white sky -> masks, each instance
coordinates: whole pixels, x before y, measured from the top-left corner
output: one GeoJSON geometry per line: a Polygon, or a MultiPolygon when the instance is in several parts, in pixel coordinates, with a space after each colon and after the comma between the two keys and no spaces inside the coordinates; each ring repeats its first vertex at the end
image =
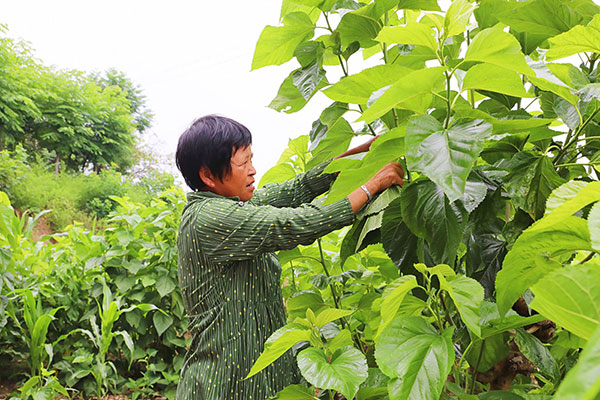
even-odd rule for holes
{"type": "Polygon", "coordinates": [[[253,147],[257,178],[274,165],[290,139],[309,132],[311,124],[330,101],[320,94],[298,113],[292,114],[279,113],[267,107],[284,79],[296,66],[293,61],[288,65],[267,67],[251,72],[250,67],[256,41],[265,25],[278,25],[281,0],[265,0],[258,2],[223,0],[214,1],[200,0],[193,1],[115,0],[90,1],[74,0],[4,0],[1,8],[0,23],[8,25],[8,36],[28,41],[44,64],[87,71],[102,71],[112,67],[125,72],[132,81],[143,89],[149,107],[155,115],[150,142],[155,151],[174,154],[179,134],[197,117],[211,113],[217,113],[236,119],[248,127],[253,134],[253,147]]]}

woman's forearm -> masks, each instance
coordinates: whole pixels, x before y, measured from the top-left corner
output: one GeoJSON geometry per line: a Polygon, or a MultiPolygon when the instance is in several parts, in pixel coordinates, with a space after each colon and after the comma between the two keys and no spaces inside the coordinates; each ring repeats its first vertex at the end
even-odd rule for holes
{"type": "Polygon", "coordinates": [[[333,158],[336,159],[348,156],[365,152],[369,151],[370,147],[373,142],[378,137],[374,137],[368,141],[353,148],[348,150],[345,152],[336,157],[333,158]]]}
{"type": "MultiPolygon", "coordinates": [[[[369,198],[366,192],[360,187],[359,187],[347,196],[351,204],[354,215],[368,202],[369,198]]],[[[375,184],[370,180],[364,185],[367,189],[372,195],[378,192],[376,189],[375,184]]]]}

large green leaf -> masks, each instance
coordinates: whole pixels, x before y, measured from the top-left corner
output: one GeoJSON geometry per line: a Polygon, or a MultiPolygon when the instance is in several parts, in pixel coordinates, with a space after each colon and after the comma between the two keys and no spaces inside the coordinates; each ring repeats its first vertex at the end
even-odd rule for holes
{"type": "MultiPolygon", "coordinates": [[[[494,133],[496,134],[515,133],[527,131],[531,132],[533,128],[545,126],[553,122],[553,119],[545,118],[532,118],[506,119],[497,119],[486,112],[479,109],[474,109],[469,106],[457,104],[455,110],[457,117],[464,118],[481,119],[492,124],[494,133]]],[[[553,133],[553,135],[557,135],[559,133],[553,133]]]]}
{"type": "Polygon", "coordinates": [[[293,71],[283,82],[280,87],[277,96],[273,99],[269,105],[270,108],[288,113],[296,112],[303,108],[317,91],[328,84],[324,71],[319,67],[317,63],[310,64],[310,66],[293,71]]]}
{"type": "Polygon", "coordinates": [[[160,296],[163,297],[170,293],[175,289],[176,285],[174,281],[168,276],[166,275],[162,275],[156,283],[156,288],[159,293],[160,296]]]}
{"type": "Polygon", "coordinates": [[[452,299],[459,313],[462,320],[471,332],[481,338],[481,331],[480,320],[481,316],[479,310],[484,297],[484,288],[475,280],[463,275],[457,275],[446,277],[439,277],[440,283],[440,288],[448,292],[452,299]]]}
{"type": "Polygon", "coordinates": [[[469,69],[463,80],[463,90],[474,89],[482,89],[518,97],[534,97],[526,92],[521,79],[519,75],[515,72],[499,66],[491,64],[484,63],[473,66],[469,69]]]}
{"type": "Polygon", "coordinates": [[[573,188],[577,188],[577,193],[573,196],[566,194],[566,186],[555,190],[560,190],[560,192],[556,195],[563,198],[559,205],[556,196],[552,202],[554,209],[551,213],[543,218],[530,228],[532,230],[545,229],[557,222],[567,217],[572,215],[587,205],[600,200],[600,182],[595,181],[589,183],[573,185],[573,188]]]}
{"type": "Polygon", "coordinates": [[[170,327],[173,323],[173,317],[162,312],[156,311],[153,315],[153,322],[159,336],[170,327]]]}
{"type": "Polygon", "coordinates": [[[579,357],[577,364],[569,371],[563,381],[560,385],[554,398],[557,400],[596,400],[600,394],[600,326],[585,346],[579,357]]]}
{"type": "Polygon", "coordinates": [[[488,338],[506,331],[537,323],[545,319],[546,318],[538,314],[528,317],[519,316],[514,310],[509,310],[507,315],[501,317],[496,303],[484,300],[481,304],[480,309],[481,319],[480,324],[482,327],[482,338],[488,338]]]}
{"type": "Polygon", "coordinates": [[[510,348],[507,343],[507,339],[505,333],[499,333],[481,340],[476,338],[472,342],[470,350],[465,354],[465,358],[468,362],[470,366],[480,372],[485,372],[489,370],[499,361],[505,358],[509,354],[510,348]]]}
{"type": "Polygon", "coordinates": [[[437,43],[434,30],[429,26],[423,23],[410,23],[404,26],[384,27],[379,34],[376,39],[378,42],[405,44],[410,45],[420,45],[425,46],[436,52],[438,46],[437,43]]]}
{"type": "Polygon", "coordinates": [[[381,307],[381,322],[378,329],[378,334],[389,325],[389,324],[395,317],[405,296],[414,288],[418,286],[415,276],[411,275],[405,275],[389,283],[383,293],[381,307]]]}
{"type": "Polygon", "coordinates": [[[303,341],[307,341],[310,339],[311,331],[297,324],[290,324],[280,328],[271,335],[266,341],[264,350],[257,359],[246,377],[246,379],[258,373],[271,364],[280,357],[288,350],[297,343],[303,341]]]}
{"type": "Polygon", "coordinates": [[[333,389],[339,391],[348,399],[352,399],[358,390],[359,386],[368,376],[367,371],[368,369],[366,357],[358,350],[350,346],[336,350],[330,360],[321,349],[313,348],[306,349],[299,353],[297,357],[298,365],[303,377],[310,383],[322,389],[333,389]]]}
{"type": "Polygon", "coordinates": [[[478,175],[471,172],[466,182],[465,189],[464,193],[461,199],[466,210],[470,213],[474,211],[482,202],[485,198],[487,193],[487,187],[485,183],[481,181],[478,175]]]}
{"type": "Polygon", "coordinates": [[[559,377],[559,368],[556,361],[548,349],[541,342],[541,341],[530,333],[519,327],[516,331],[515,341],[520,350],[546,377],[551,378],[559,377]]]}
{"type": "Polygon", "coordinates": [[[480,61],[499,66],[517,72],[527,74],[533,74],[533,72],[526,62],[524,56],[521,52],[521,47],[515,37],[503,31],[499,25],[483,30],[477,34],[469,46],[465,56],[465,61],[480,61]]]}
{"type": "Polygon", "coordinates": [[[527,152],[520,152],[515,155],[505,167],[510,172],[503,178],[507,191],[512,198],[514,203],[528,213],[535,219],[539,219],[544,214],[545,204],[548,197],[553,190],[564,183],[564,179],[559,176],[556,172],[550,158],[543,155],[534,154],[527,152]]]}
{"type": "Polygon", "coordinates": [[[412,9],[416,10],[437,11],[441,11],[439,6],[437,0],[400,0],[398,7],[400,9],[412,9]]]}
{"type": "Polygon", "coordinates": [[[566,100],[572,105],[576,105],[579,101],[579,97],[572,93],[573,90],[552,73],[547,64],[542,60],[538,61],[530,61],[529,65],[534,72],[534,75],[529,75],[528,78],[534,85],[543,90],[551,92],[566,100]]]}
{"type": "Polygon", "coordinates": [[[474,162],[478,157],[483,148],[485,139],[492,134],[492,126],[488,123],[479,120],[469,121],[459,121],[448,129],[444,129],[441,123],[429,115],[418,115],[411,118],[408,123],[406,130],[406,156],[409,169],[423,173],[440,186],[451,202],[463,197],[467,178],[472,168],[474,162]]]}
{"type": "MultiPolygon", "coordinates": [[[[322,125],[321,136],[315,139],[318,140],[316,147],[312,148],[311,152],[313,156],[307,164],[307,168],[311,168],[317,165],[341,154],[348,149],[348,147],[355,134],[350,124],[343,118],[339,118],[332,126],[322,125]]],[[[315,143],[311,143],[311,147],[315,143]]]]}
{"type": "Polygon", "coordinates": [[[474,5],[467,0],[453,0],[444,18],[444,37],[447,38],[464,32],[474,9],[474,5]]]}
{"type": "Polygon", "coordinates": [[[591,12],[594,14],[599,11],[590,0],[532,0],[509,8],[503,13],[498,16],[499,20],[519,32],[526,32],[532,34],[541,35],[541,38],[547,38],[567,31],[571,28],[586,21],[585,15],[591,12]],[[595,13],[592,8],[596,9],[595,13]]]}
{"type": "Polygon", "coordinates": [[[455,259],[457,250],[463,234],[467,220],[468,214],[460,202],[451,203],[445,195],[440,187],[428,180],[418,180],[405,187],[401,193],[402,209],[402,215],[406,224],[414,234],[426,240],[435,263],[442,263],[453,264],[455,259]]]}
{"type": "Polygon", "coordinates": [[[382,26],[378,21],[370,16],[361,14],[357,11],[346,13],[342,18],[335,31],[339,34],[342,46],[345,48],[353,42],[358,41],[363,48],[369,47],[376,43],[372,40],[376,37],[382,26]]]}
{"type": "Polygon", "coordinates": [[[392,59],[394,65],[402,65],[414,70],[424,69],[426,61],[435,59],[436,55],[434,51],[429,48],[424,46],[404,45],[399,45],[393,46],[388,50],[388,58],[392,59]]]}
{"type": "Polygon", "coordinates": [[[308,101],[313,95],[318,88],[327,83],[325,76],[325,70],[321,68],[317,62],[313,62],[313,63],[302,69],[295,71],[292,76],[293,83],[296,87],[303,98],[308,101]]]}
{"type": "Polygon", "coordinates": [[[401,191],[400,186],[392,186],[379,194],[362,209],[357,214],[357,218],[361,218],[365,216],[368,216],[380,213],[388,208],[388,207],[392,202],[400,197],[401,191]]]}
{"type": "Polygon", "coordinates": [[[553,104],[553,109],[556,114],[570,130],[575,130],[579,126],[580,122],[580,115],[578,111],[574,105],[570,104],[567,100],[560,98],[556,98],[553,104]]]}
{"type": "MultiPolygon", "coordinates": [[[[316,23],[320,15],[320,10],[313,4],[317,1],[293,0],[282,0],[280,15],[280,21],[288,14],[294,12],[300,11],[305,13],[310,16],[311,20],[316,23]]],[[[317,2],[321,3],[324,1],[320,0],[317,2]]]]}
{"type": "Polygon", "coordinates": [[[536,229],[536,224],[529,228],[522,233],[504,259],[502,270],[498,273],[496,283],[498,309],[503,316],[524,292],[550,273],[560,267],[562,262],[576,250],[591,250],[589,232],[586,221],[580,218],[572,216],[563,219],[545,228],[536,229]]]}
{"type": "Polygon", "coordinates": [[[336,180],[330,190],[326,203],[332,203],[345,197],[361,185],[365,183],[379,171],[383,167],[390,162],[399,160],[404,154],[404,135],[405,127],[401,126],[383,134],[373,143],[369,151],[362,160],[340,158],[332,161],[325,170],[325,173],[340,172],[336,180]]]}
{"type": "MultiPolygon", "coordinates": [[[[377,214],[368,216],[365,221],[360,234],[357,241],[355,252],[359,251],[367,245],[373,242],[371,239],[370,234],[375,231],[378,231],[381,226],[383,216],[382,212],[377,214]],[[366,241],[367,235],[369,237],[366,241]],[[367,244],[362,245],[366,242],[367,244]]],[[[377,238],[377,242],[379,241],[377,238]]]]}
{"type": "Polygon", "coordinates": [[[314,389],[308,388],[303,385],[296,384],[288,386],[279,392],[273,399],[276,400],[318,400],[318,398],[314,396],[314,389]]]}
{"type": "Polygon", "coordinates": [[[587,263],[583,265],[573,265],[553,271],[534,285],[531,289],[535,296],[531,307],[547,318],[552,320],[566,329],[583,338],[589,340],[600,324],[600,265],[587,263]]]}
{"type": "Polygon", "coordinates": [[[328,308],[327,304],[325,303],[320,294],[312,291],[296,292],[287,302],[287,309],[289,318],[302,317],[306,316],[306,312],[309,308],[315,312],[317,312],[324,308],[328,308]]]}
{"type": "Polygon", "coordinates": [[[344,317],[352,314],[354,312],[351,310],[342,310],[334,308],[330,308],[324,310],[320,312],[316,318],[315,322],[315,326],[320,329],[321,328],[328,323],[344,317]]]}
{"type": "Polygon", "coordinates": [[[600,201],[592,207],[588,216],[588,226],[590,233],[591,242],[591,246],[596,252],[600,252],[600,201]]]}
{"type": "Polygon", "coordinates": [[[359,238],[361,234],[367,220],[366,218],[355,222],[351,228],[344,237],[339,250],[340,256],[340,260],[343,265],[347,259],[361,249],[359,238]]]}
{"type": "Polygon", "coordinates": [[[363,114],[359,120],[370,122],[380,117],[385,114],[393,108],[401,108],[406,109],[420,113],[425,113],[431,102],[433,93],[437,92],[442,87],[444,80],[443,67],[433,67],[429,68],[413,71],[387,89],[363,114]]]}
{"type": "Polygon", "coordinates": [[[404,78],[409,73],[413,71],[406,67],[395,65],[386,64],[366,69],[357,74],[351,75],[341,80],[330,88],[324,90],[323,93],[333,100],[343,102],[358,104],[366,104],[373,92],[384,87],[392,84],[404,78]]]}
{"type": "Polygon", "coordinates": [[[548,198],[546,203],[545,216],[547,216],[555,210],[566,202],[575,198],[588,184],[588,182],[580,181],[571,181],[564,184],[552,191],[548,198]]]}
{"type": "Polygon", "coordinates": [[[311,144],[308,150],[312,152],[319,144],[321,140],[327,137],[328,130],[336,124],[348,110],[348,105],[345,103],[334,102],[322,111],[319,119],[313,122],[309,136],[311,144]]]}
{"type": "Polygon", "coordinates": [[[401,199],[396,199],[385,210],[382,222],[381,233],[382,243],[387,254],[398,268],[405,273],[412,265],[418,261],[417,254],[417,246],[418,238],[410,230],[402,220],[401,207],[401,199]]]}
{"type": "Polygon", "coordinates": [[[474,11],[475,18],[480,29],[483,29],[491,27],[499,22],[497,16],[509,7],[509,3],[504,0],[480,0],[478,7],[474,11]]]}
{"type": "Polygon", "coordinates": [[[398,388],[397,384],[391,399],[437,400],[439,397],[454,360],[454,351],[451,338],[454,329],[447,330],[440,335],[431,324],[421,317],[397,317],[383,330],[376,340],[376,346],[375,355],[378,366],[388,376],[392,378],[399,378],[398,388]]]}
{"type": "Polygon", "coordinates": [[[313,23],[308,15],[302,12],[294,12],[286,15],[283,20],[284,26],[280,27],[266,26],[263,30],[259,38],[255,51],[252,63],[252,70],[271,65],[280,65],[288,61],[293,57],[294,51],[299,44],[313,36],[314,27],[313,23]]]}

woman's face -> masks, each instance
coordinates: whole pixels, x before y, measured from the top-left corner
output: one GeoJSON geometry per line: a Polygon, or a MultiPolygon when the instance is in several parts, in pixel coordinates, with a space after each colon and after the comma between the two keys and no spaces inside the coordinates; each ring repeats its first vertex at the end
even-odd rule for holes
{"type": "Polygon", "coordinates": [[[247,146],[242,148],[238,148],[231,157],[231,172],[221,180],[215,180],[214,192],[225,197],[229,197],[238,196],[243,201],[247,201],[251,199],[255,188],[254,184],[256,171],[252,163],[252,153],[251,146],[247,146]]]}

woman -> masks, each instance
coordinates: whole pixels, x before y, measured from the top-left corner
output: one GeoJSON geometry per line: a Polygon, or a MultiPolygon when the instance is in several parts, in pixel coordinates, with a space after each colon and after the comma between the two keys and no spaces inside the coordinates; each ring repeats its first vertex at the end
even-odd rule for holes
{"type": "MultiPolygon", "coordinates": [[[[235,121],[224,117],[209,115],[196,120],[180,137],[176,154],[177,165],[192,192],[187,195],[188,202],[183,212],[178,238],[179,262],[179,278],[189,322],[192,341],[182,368],[177,394],[177,400],[239,399],[262,400],[298,380],[297,368],[289,352],[263,371],[249,379],[243,380],[263,349],[266,339],[276,330],[285,324],[285,313],[279,282],[281,268],[274,251],[293,248],[299,244],[307,245],[323,235],[352,223],[356,212],[376,193],[394,184],[402,184],[403,170],[397,162],[389,164],[346,198],[332,204],[317,206],[309,202],[327,190],[335,178],[334,174],[321,174],[327,163],[322,164],[288,182],[268,185],[255,191],[255,170],[252,164],[251,135],[247,128],[235,121]]],[[[367,151],[372,141],[344,153],[340,156],[367,151]]]]}

